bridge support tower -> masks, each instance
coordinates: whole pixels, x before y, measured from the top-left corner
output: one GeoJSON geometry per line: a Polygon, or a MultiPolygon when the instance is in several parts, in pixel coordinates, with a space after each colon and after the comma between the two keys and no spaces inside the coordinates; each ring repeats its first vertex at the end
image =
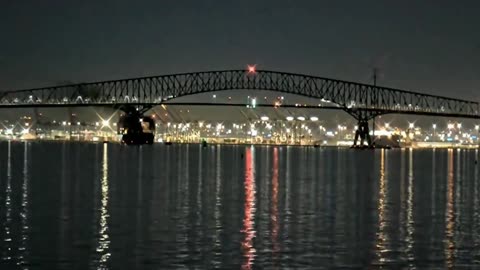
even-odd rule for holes
{"type": "Polygon", "coordinates": [[[352,147],[361,147],[359,148],[365,147],[363,142],[367,142],[367,148],[374,148],[375,146],[374,139],[370,135],[369,121],[382,114],[384,114],[380,111],[355,110],[350,109],[346,111],[357,120],[357,129],[355,133],[354,141],[352,147]],[[359,144],[356,143],[360,140],[359,144]]]}
{"type": "Polygon", "coordinates": [[[153,144],[154,140],[155,128],[155,121],[151,118],[143,114],[151,108],[151,106],[138,107],[132,106],[121,106],[119,109],[125,113],[120,117],[117,127],[117,133],[122,136],[122,142],[128,145],[132,145],[153,144]]]}
{"type": "Polygon", "coordinates": [[[353,147],[357,147],[358,138],[359,140],[360,138],[360,142],[358,146],[360,147],[364,146],[364,143],[366,140],[368,147],[373,147],[372,140],[369,133],[369,126],[368,121],[363,120],[359,120],[357,126],[357,130],[355,131],[355,135],[353,145],[353,147]]]}

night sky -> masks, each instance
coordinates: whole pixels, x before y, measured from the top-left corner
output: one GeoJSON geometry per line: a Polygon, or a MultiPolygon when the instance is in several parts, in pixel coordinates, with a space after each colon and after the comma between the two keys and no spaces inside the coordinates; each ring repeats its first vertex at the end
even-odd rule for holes
{"type": "Polygon", "coordinates": [[[279,0],[235,1],[220,0],[170,1],[73,1],[3,0],[0,5],[0,89],[7,90],[55,85],[65,81],[82,82],[192,71],[245,68],[248,63],[258,63],[258,68],[309,74],[371,83],[371,70],[374,65],[381,69],[380,84],[388,86],[480,101],[480,1],[338,1],[283,1],[279,0]]]}

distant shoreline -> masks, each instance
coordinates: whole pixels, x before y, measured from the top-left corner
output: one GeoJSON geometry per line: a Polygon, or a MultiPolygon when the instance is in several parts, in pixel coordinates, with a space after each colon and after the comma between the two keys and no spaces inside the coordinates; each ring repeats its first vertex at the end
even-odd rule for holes
{"type": "MultiPolygon", "coordinates": [[[[307,144],[303,145],[297,144],[273,144],[251,143],[222,143],[218,142],[216,143],[208,143],[207,146],[266,146],[289,147],[326,148],[337,148],[350,149],[352,146],[340,145],[321,145],[307,144]]],[[[389,150],[400,149],[410,149],[408,148],[416,149],[467,149],[472,150],[479,149],[479,145],[443,145],[439,146],[412,146],[390,147],[379,147],[368,149],[358,148],[354,150],[362,150],[385,149],[389,150]]],[[[122,144],[118,141],[111,140],[103,141],[74,140],[50,139],[31,139],[27,140],[17,139],[10,139],[0,138],[0,143],[1,141],[22,142],[53,142],[76,143],[103,144],[103,143],[114,144],[122,144]]],[[[154,142],[154,145],[162,144],[167,146],[174,145],[201,145],[201,143],[187,142],[173,142],[169,145],[165,144],[165,142],[154,142]]]]}

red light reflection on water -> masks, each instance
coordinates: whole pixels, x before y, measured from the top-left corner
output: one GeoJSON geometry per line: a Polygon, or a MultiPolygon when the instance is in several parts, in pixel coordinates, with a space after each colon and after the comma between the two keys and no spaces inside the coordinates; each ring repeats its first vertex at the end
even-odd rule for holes
{"type": "Polygon", "coordinates": [[[243,227],[242,231],[244,234],[244,239],[242,242],[242,249],[243,253],[244,261],[242,265],[242,269],[251,269],[253,265],[256,250],[253,246],[253,239],[256,233],[254,229],[255,222],[254,217],[256,209],[255,204],[255,179],[254,160],[253,153],[251,148],[247,148],[245,158],[245,179],[244,183],[245,189],[245,201],[244,212],[243,227]]]}

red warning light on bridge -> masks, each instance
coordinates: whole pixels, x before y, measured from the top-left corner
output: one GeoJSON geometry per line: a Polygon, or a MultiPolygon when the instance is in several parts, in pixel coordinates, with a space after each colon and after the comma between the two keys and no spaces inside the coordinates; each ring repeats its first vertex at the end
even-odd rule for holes
{"type": "Polygon", "coordinates": [[[256,72],[256,65],[248,65],[247,68],[249,74],[255,74],[256,72]]]}

